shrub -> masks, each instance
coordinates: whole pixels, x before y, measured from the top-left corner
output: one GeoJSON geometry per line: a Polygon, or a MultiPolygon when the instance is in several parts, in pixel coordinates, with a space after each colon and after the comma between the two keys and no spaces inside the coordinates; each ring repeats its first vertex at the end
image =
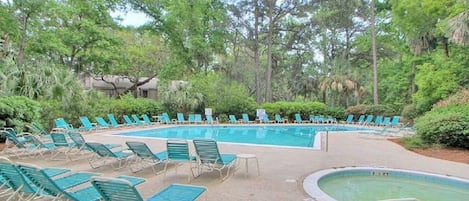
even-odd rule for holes
{"type": "Polygon", "coordinates": [[[268,114],[272,116],[275,114],[279,114],[283,116],[288,118],[293,119],[294,115],[294,114],[299,113],[301,116],[306,117],[312,114],[331,115],[335,115],[327,112],[329,111],[326,109],[326,105],[320,102],[290,102],[278,101],[280,102],[269,103],[265,103],[259,106],[261,108],[265,109],[268,114]]]}
{"type": "Polygon", "coordinates": [[[451,147],[469,149],[469,105],[448,105],[450,106],[440,107],[426,113],[421,117],[416,119],[416,123],[417,135],[426,143],[435,144],[439,144],[451,147]]]}
{"type": "Polygon", "coordinates": [[[0,98],[0,127],[4,128],[5,127],[10,127],[14,129],[18,132],[21,132],[27,129],[24,127],[29,123],[38,121],[40,118],[40,114],[41,108],[38,102],[23,96],[10,96],[6,97],[0,98]]]}
{"type": "Polygon", "coordinates": [[[379,105],[358,105],[349,107],[346,111],[347,114],[351,114],[357,116],[364,114],[370,114],[375,116],[379,115],[384,116],[393,116],[398,115],[394,109],[393,108],[393,107],[387,105],[383,105],[377,104],[379,105]]]}
{"type": "Polygon", "coordinates": [[[418,115],[416,108],[414,104],[409,104],[411,105],[406,105],[403,109],[401,113],[401,115],[405,120],[406,121],[411,121],[417,117],[418,115]]]}

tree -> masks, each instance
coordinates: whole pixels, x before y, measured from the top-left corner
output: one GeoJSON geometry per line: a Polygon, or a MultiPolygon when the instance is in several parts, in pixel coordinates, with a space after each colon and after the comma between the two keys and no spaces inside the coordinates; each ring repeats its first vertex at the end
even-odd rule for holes
{"type": "Polygon", "coordinates": [[[158,76],[163,66],[167,65],[169,51],[166,48],[162,38],[149,31],[138,31],[130,28],[121,30],[118,34],[125,43],[117,53],[121,57],[112,63],[115,68],[109,68],[107,65],[100,68],[96,68],[92,71],[97,75],[95,79],[101,80],[112,85],[118,97],[131,91],[135,98],[138,94],[138,87],[147,83],[158,76]],[[113,76],[111,79],[104,77],[110,74],[129,79],[132,85],[120,93],[117,89],[116,81],[113,76]],[[142,80],[143,76],[146,78],[142,80]]]}

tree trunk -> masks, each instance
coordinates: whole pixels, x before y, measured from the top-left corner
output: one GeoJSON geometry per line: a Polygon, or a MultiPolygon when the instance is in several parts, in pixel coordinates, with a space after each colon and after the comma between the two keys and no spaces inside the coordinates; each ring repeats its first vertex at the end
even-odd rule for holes
{"type": "Polygon", "coordinates": [[[259,43],[258,39],[259,35],[258,31],[259,27],[259,21],[258,19],[260,14],[259,9],[258,0],[254,0],[254,8],[255,6],[254,13],[254,37],[253,35],[254,41],[254,45],[253,49],[254,53],[254,58],[256,86],[256,100],[258,104],[262,103],[261,84],[261,78],[260,71],[261,73],[260,58],[259,47],[259,43]]]}
{"type": "Polygon", "coordinates": [[[269,10],[268,14],[269,20],[268,44],[268,54],[267,59],[268,59],[267,63],[266,76],[266,98],[265,96],[266,102],[272,102],[272,89],[271,85],[272,69],[272,51],[273,31],[274,27],[273,14],[273,10],[275,6],[275,0],[270,0],[269,2],[268,0],[269,6],[269,10]]]}
{"type": "Polygon", "coordinates": [[[377,56],[377,47],[376,42],[375,23],[375,4],[374,0],[372,0],[371,3],[371,26],[372,42],[372,46],[373,66],[374,77],[373,82],[373,96],[374,104],[379,104],[378,89],[378,75],[377,56]]]}

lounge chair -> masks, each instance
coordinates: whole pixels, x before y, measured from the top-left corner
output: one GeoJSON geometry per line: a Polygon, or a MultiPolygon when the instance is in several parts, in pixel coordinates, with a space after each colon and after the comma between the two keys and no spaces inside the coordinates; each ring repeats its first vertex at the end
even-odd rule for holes
{"type": "Polygon", "coordinates": [[[121,179],[104,177],[93,177],[91,180],[92,185],[98,190],[104,201],[125,201],[136,200],[141,201],[145,200],[150,201],[191,201],[195,200],[202,194],[206,191],[206,187],[199,186],[176,184],[172,184],[157,193],[152,195],[148,198],[144,199],[135,187],[129,181],[121,179]]]}
{"type": "Polygon", "coordinates": [[[249,116],[247,113],[243,113],[242,116],[242,123],[249,124],[250,123],[254,123],[254,121],[250,121],[249,116]]]}
{"type": "Polygon", "coordinates": [[[123,124],[119,124],[114,115],[115,114],[109,114],[107,115],[112,127],[116,128],[119,127],[123,126],[123,124]]]}
{"type": "Polygon", "coordinates": [[[55,179],[51,178],[43,169],[37,166],[29,164],[23,163],[18,163],[18,168],[29,181],[39,188],[39,190],[49,197],[55,198],[53,200],[67,199],[77,201],[97,200],[101,197],[97,190],[90,186],[82,188],[76,191],[74,187],[75,187],[90,181],[91,176],[99,176],[95,173],[81,172],[70,174],[66,176],[55,179]]]}
{"type": "Polygon", "coordinates": [[[235,124],[240,122],[236,119],[235,115],[229,115],[229,123],[235,124]]]}
{"type": "MultiPolygon", "coordinates": [[[[35,186],[31,184],[21,172],[17,165],[13,162],[8,159],[8,158],[0,156],[0,174],[1,178],[3,178],[6,185],[2,186],[4,187],[11,188],[6,191],[13,191],[10,195],[6,200],[30,200],[44,196],[40,190],[35,186]]],[[[43,168],[44,172],[48,177],[53,177],[64,174],[70,172],[70,169],[62,168],[43,168]]]]}
{"type": "Polygon", "coordinates": [[[88,160],[90,165],[93,169],[106,165],[106,164],[109,160],[113,160],[118,162],[118,166],[116,166],[112,162],[111,165],[114,169],[119,169],[125,166],[130,158],[131,158],[132,153],[128,153],[121,150],[113,151],[108,148],[104,144],[95,142],[86,142],[86,147],[90,148],[95,154],[95,155],[88,160]],[[96,165],[95,163],[100,161],[101,165],[96,165]]]}
{"type": "Polygon", "coordinates": [[[350,115],[352,114],[348,115],[346,120],[345,123],[348,124],[352,124],[353,122],[354,115],[350,115]]]}
{"type": "Polygon", "coordinates": [[[399,127],[400,116],[393,116],[392,120],[391,121],[391,127],[399,127]]]}
{"type": "Polygon", "coordinates": [[[168,114],[166,113],[164,113],[160,116],[163,118],[159,121],[166,124],[168,124],[172,123],[172,122],[168,114]]]}
{"type": "Polygon", "coordinates": [[[182,113],[177,113],[177,119],[176,123],[181,124],[187,123],[187,122],[184,117],[184,114],[182,113]]]}
{"type": "Polygon", "coordinates": [[[377,126],[381,125],[381,123],[383,120],[383,116],[380,116],[380,115],[376,117],[374,122],[370,122],[375,126],[377,126]]]}
{"type": "Polygon", "coordinates": [[[296,113],[295,116],[295,123],[310,123],[310,122],[306,120],[302,120],[302,118],[300,114],[298,113],[296,113]]]}
{"type": "Polygon", "coordinates": [[[353,123],[358,124],[359,124],[359,125],[364,123],[365,119],[365,115],[360,115],[357,121],[353,123]]]}
{"type": "Polygon", "coordinates": [[[326,124],[327,123],[332,123],[330,124],[334,123],[338,123],[336,119],[337,118],[331,117],[333,116],[328,116],[326,121],[325,119],[326,124]]]}
{"type": "Polygon", "coordinates": [[[214,123],[213,116],[211,115],[206,115],[206,122],[209,124],[213,124],[214,123]]]}
{"type": "MultiPolygon", "coordinates": [[[[92,151],[88,146],[87,148],[86,142],[84,138],[81,133],[76,132],[73,132],[69,133],[69,135],[70,139],[71,138],[74,143],[74,145],[77,150],[75,153],[77,154],[82,152],[83,151],[87,151],[92,152],[92,151]]],[[[117,147],[121,147],[121,145],[119,144],[104,144],[108,149],[112,149],[117,147]]],[[[68,159],[72,160],[74,159],[70,158],[68,159]]]]}
{"type": "Polygon", "coordinates": [[[142,116],[143,120],[146,125],[155,125],[156,123],[157,122],[152,122],[148,116],[149,115],[143,114],[142,116]]]}
{"type": "Polygon", "coordinates": [[[59,129],[62,129],[66,131],[83,131],[83,129],[79,128],[74,128],[73,125],[68,123],[65,119],[61,118],[56,118],[54,122],[55,122],[55,127],[59,129]]]}
{"type": "Polygon", "coordinates": [[[91,123],[89,119],[87,118],[89,117],[84,116],[80,116],[79,119],[83,126],[82,129],[86,131],[88,131],[97,130],[98,128],[96,124],[95,123],[91,123]]]}
{"type": "Polygon", "coordinates": [[[202,115],[200,114],[195,114],[194,117],[194,123],[198,124],[202,124],[203,123],[202,119],[202,115]]]}
{"type": "MultiPolygon", "coordinates": [[[[45,157],[44,153],[52,153],[57,151],[57,148],[53,143],[49,142],[43,142],[35,136],[33,135],[29,135],[25,136],[29,143],[33,144],[34,148],[32,154],[36,155],[40,155],[41,157],[45,159],[45,157]]],[[[52,155],[52,158],[54,158],[57,153],[56,153],[52,155]]]]}
{"type": "Polygon", "coordinates": [[[25,155],[30,154],[35,151],[36,151],[37,147],[31,144],[27,143],[27,138],[24,137],[28,135],[26,135],[18,136],[14,130],[12,132],[8,130],[0,130],[0,135],[6,138],[6,140],[4,148],[1,152],[9,156],[14,156],[18,158],[19,158],[25,155]],[[11,145],[12,142],[15,146],[15,148],[14,149],[11,145]]]}
{"type": "Polygon", "coordinates": [[[156,171],[155,166],[156,165],[161,163],[167,159],[167,152],[165,151],[160,152],[156,153],[152,152],[150,148],[143,142],[139,142],[127,141],[126,144],[129,148],[135,155],[136,157],[132,164],[130,164],[130,168],[132,172],[136,172],[141,170],[148,166],[151,166],[154,173],[157,174],[160,173],[156,171]]]}
{"type": "Polygon", "coordinates": [[[203,170],[211,171],[215,170],[219,172],[221,180],[225,180],[230,174],[230,170],[234,165],[237,157],[236,154],[221,154],[218,149],[217,142],[213,140],[193,140],[193,141],[197,155],[197,159],[199,164],[199,176],[203,170]],[[224,177],[221,171],[227,167],[227,171],[224,177]]]}
{"type": "Polygon", "coordinates": [[[67,141],[67,135],[63,133],[51,133],[50,135],[53,143],[55,147],[54,152],[56,153],[50,158],[55,160],[62,159],[56,157],[60,156],[58,155],[62,153],[64,157],[63,160],[67,159],[67,158],[71,160],[70,154],[72,149],[75,147],[75,143],[67,141]]]}
{"type": "Polygon", "coordinates": [[[369,115],[365,118],[367,119],[363,122],[363,125],[367,125],[371,124],[374,116],[373,115],[369,115]]]}
{"type": "Polygon", "coordinates": [[[288,119],[284,119],[279,115],[281,114],[276,114],[275,117],[275,122],[278,123],[288,123],[288,119]]]}
{"type": "Polygon", "coordinates": [[[186,121],[190,124],[194,124],[195,122],[195,114],[189,114],[188,117],[188,121],[186,121]]]}
{"type": "Polygon", "coordinates": [[[128,115],[123,115],[123,118],[125,122],[126,127],[127,126],[137,126],[138,124],[136,122],[132,121],[128,115]]]}
{"type": "MultiPolygon", "coordinates": [[[[193,170],[193,169],[197,167],[192,164],[197,162],[196,157],[190,155],[188,142],[185,140],[167,140],[167,160],[165,160],[164,172],[164,176],[166,177],[167,167],[169,163],[189,163],[189,169],[191,172],[188,177],[188,181],[190,182],[191,178],[195,176],[193,170]]],[[[175,166],[177,173],[177,169],[178,165],[175,166]]]]}
{"type": "Polygon", "coordinates": [[[268,114],[264,114],[261,119],[261,123],[275,123],[275,121],[274,120],[270,120],[268,116],[268,114]]]}
{"type": "Polygon", "coordinates": [[[143,122],[136,114],[132,114],[131,116],[134,122],[137,126],[143,126],[147,124],[143,122]]]}
{"type": "Polygon", "coordinates": [[[111,126],[104,118],[100,117],[95,117],[95,119],[100,129],[101,128],[110,128],[111,126]]]}
{"type": "Polygon", "coordinates": [[[379,126],[390,126],[391,124],[391,118],[389,117],[384,117],[383,120],[379,126]]]}

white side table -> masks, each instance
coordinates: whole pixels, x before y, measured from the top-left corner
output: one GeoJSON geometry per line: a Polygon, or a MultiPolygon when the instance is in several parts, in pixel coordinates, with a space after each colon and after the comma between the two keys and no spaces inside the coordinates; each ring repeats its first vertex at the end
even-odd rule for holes
{"type": "Polygon", "coordinates": [[[254,154],[238,154],[237,157],[237,163],[239,163],[239,159],[240,160],[244,159],[245,161],[245,166],[246,178],[249,172],[249,167],[248,163],[249,159],[255,159],[256,163],[257,170],[258,176],[260,176],[260,172],[258,160],[256,155],[254,154]]]}

